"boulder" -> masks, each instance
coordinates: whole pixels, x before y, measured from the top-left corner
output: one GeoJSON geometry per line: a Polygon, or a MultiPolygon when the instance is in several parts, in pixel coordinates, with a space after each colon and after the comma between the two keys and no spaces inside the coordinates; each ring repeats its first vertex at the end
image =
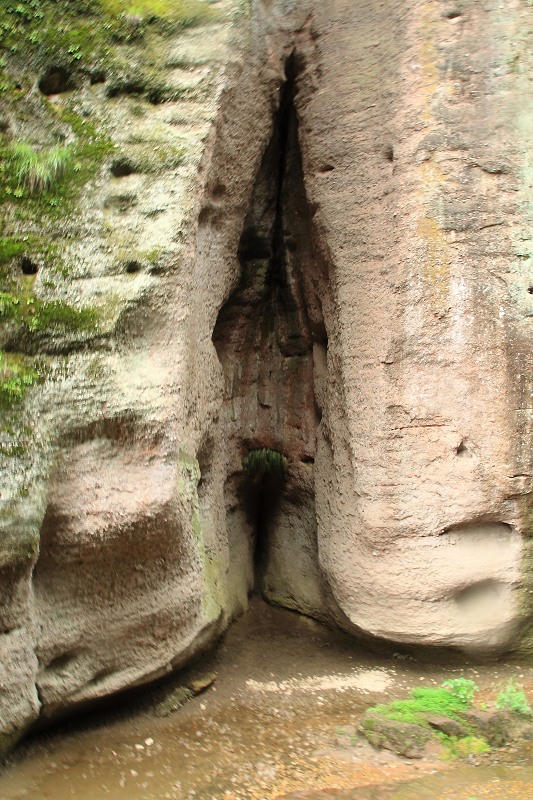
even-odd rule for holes
{"type": "Polygon", "coordinates": [[[402,722],[388,718],[378,712],[368,711],[361,720],[360,731],[372,746],[378,749],[387,749],[408,758],[419,758],[423,757],[426,747],[432,739],[434,735],[431,730],[415,724],[402,722]]]}

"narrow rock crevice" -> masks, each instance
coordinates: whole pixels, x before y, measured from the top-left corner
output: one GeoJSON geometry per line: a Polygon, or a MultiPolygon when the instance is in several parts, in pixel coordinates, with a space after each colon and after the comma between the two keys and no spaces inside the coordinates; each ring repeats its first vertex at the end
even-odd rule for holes
{"type": "Polygon", "coordinates": [[[274,118],[271,138],[263,157],[239,243],[240,280],[219,314],[212,338],[224,372],[225,384],[223,419],[230,446],[238,455],[229,461],[242,463],[252,451],[278,454],[283,459],[284,474],[269,472],[268,464],[255,475],[243,472],[229,476],[226,485],[227,527],[231,538],[252,563],[249,584],[272,601],[317,615],[321,604],[314,497],[314,469],[317,427],[322,416],[315,395],[315,362],[317,353],[321,366],[326,364],[327,339],[321,304],[323,286],[312,243],[312,217],[305,190],[295,105],[300,65],[296,53],[288,58],[279,108],[274,118]]]}

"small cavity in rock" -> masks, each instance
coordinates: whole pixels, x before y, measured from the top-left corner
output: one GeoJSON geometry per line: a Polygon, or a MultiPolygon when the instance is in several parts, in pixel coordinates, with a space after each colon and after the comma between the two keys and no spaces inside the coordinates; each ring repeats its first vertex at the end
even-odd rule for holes
{"type": "Polygon", "coordinates": [[[40,78],[38,85],[40,91],[45,95],[59,94],[73,88],[73,84],[69,72],[62,67],[52,67],[40,78]]]}
{"type": "Polygon", "coordinates": [[[36,275],[38,271],[38,267],[29,257],[23,256],[20,262],[20,266],[23,274],[26,275],[36,275]]]}

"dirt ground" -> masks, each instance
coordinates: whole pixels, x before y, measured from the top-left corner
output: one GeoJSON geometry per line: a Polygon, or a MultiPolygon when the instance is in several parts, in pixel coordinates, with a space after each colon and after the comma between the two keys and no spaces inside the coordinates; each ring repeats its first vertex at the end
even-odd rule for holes
{"type": "Polygon", "coordinates": [[[169,690],[169,684],[127,698],[111,710],[98,711],[33,738],[17,753],[0,778],[0,796],[5,800],[101,800],[185,800],[192,797],[201,800],[406,800],[522,800],[533,797],[533,750],[511,748],[498,752],[484,762],[453,764],[435,760],[408,761],[389,753],[375,751],[355,737],[358,719],[367,706],[404,695],[414,686],[439,684],[447,677],[461,675],[476,680],[483,700],[490,700],[503,682],[512,674],[533,694],[533,668],[512,662],[469,666],[424,664],[395,654],[390,656],[371,654],[341,632],[333,632],[306,618],[254,601],[250,613],[239,620],[203,667],[218,673],[213,685],[168,717],[158,718],[153,708],[169,690]]]}

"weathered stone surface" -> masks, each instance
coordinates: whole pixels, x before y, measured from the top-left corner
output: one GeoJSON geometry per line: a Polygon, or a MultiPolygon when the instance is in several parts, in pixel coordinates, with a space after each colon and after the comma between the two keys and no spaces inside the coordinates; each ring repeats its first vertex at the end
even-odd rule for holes
{"type": "Polygon", "coordinates": [[[463,714],[464,718],[466,722],[474,727],[479,734],[485,738],[492,747],[501,747],[508,743],[513,737],[513,729],[514,721],[511,714],[495,709],[484,711],[476,709],[470,709],[463,714]]]}
{"type": "Polygon", "coordinates": [[[387,718],[378,713],[367,712],[361,721],[360,730],[370,744],[379,749],[387,749],[408,758],[420,758],[424,755],[425,749],[433,736],[432,731],[415,724],[401,722],[387,718]]]}
{"type": "Polygon", "coordinates": [[[519,593],[530,525],[527,509],[531,491],[530,402],[531,352],[527,327],[531,310],[527,182],[529,111],[523,105],[524,79],[504,61],[511,41],[518,35],[520,58],[530,59],[522,49],[531,12],[516,2],[504,19],[499,12],[474,3],[454,22],[444,17],[438,4],[391,2],[354,11],[353,4],[337,2],[332,25],[330,4],[316,4],[307,63],[320,62],[320,77],[309,67],[298,98],[307,193],[315,208],[315,239],[330,263],[329,298],[325,302],[328,337],[327,399],[318,433],[316,476],[320,562],[339,605],[355,626],[386,639],[458,646],[483,652],[512,645],[527,607],[526,595],[519,593]]]}
{"type": "Polygon", "coordinates": [[[449,736],[462,737],[468,735],[468,729],[462,724],[456,720],[445,716],[433,714],[425,714],[424,717],[429,726],[435,731],[439,731],[449,736]]]}
{"type": "MultiPolygon", "coordinates": [[[[68,90],[44,102],[35,89],[25,95],[23,114],[10,104],[2,136],[38,136],[40,144],[75,136],[63,118],[73,107],[82,118],[95,116],[116,147],[84,189],[78,208],[67,218],[24,225],[7,203],[5,234],[59,240],[67,273],[43,260],[32,284],[37,297],[97,308],[99,322],[93,331],[17,336],[2,323],[0,343],[12,351],[45,355],[46,372],[1,431],[1,665],[0,734],[15,735],[37,717],[147,681],[181,665],[222,631],[256,586],[271,600],[348,629],[399,642],[496,653],[514,646],[531,611],[532,569],[531,317],[533,313],[531,221],[531,9],[514,0],[505,10],[475,2],[451,18],[435,3],[388,0],[380,5],[348,0],[253,3],[248,15],[240,3],[224,0],[217,22],[170,37],[157,58],[158,82],[134,93],[121,74],[102,82],[81,72],[68,90]],[[284,484],[249,482],[241,463],[249,450],[267,447],[286,455],[284,484]]],[[[139,41],[127,53],[141,61],[139,41]]]]}

